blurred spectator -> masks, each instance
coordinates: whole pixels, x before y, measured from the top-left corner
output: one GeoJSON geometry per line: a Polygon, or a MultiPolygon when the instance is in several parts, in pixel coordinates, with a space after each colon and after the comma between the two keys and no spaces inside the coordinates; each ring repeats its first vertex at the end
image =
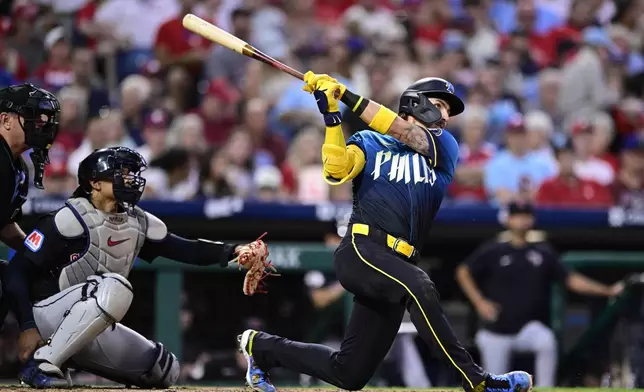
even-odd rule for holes
{"type": "Polygon", "coordinates": [[[576,158],[575,165],[575,175],[581,179],[595,181],[604,186],[610,185],[613,182],[615,174],[613,167],[606,161],[592,155],[593,141],[594,136],[593,131],[589,123],[585,120],[576,120],[570,127],[572,136],[572,140],[576,158]]]}
{"type": "Polygon", "coordinates": [[[300,132],[290,145],[287,157],[290,167],[295,169],[296,188],[295,195],[297,200],[303,203],[314,203],[322,201],[327,201],[329,196],[329,187],[320,174],[322,167],[320,157],[318,152],[321,148],[323,141],[323,137],[320,131],[316,128],[310,128],[300,132]]]}
{"type": "MultiPolygon", "coordinates": [[[[394,40],[400,37],[404,32],[395,17],[391,10],[381,5],[378,0],[358,0],[355,5],[348,8],[343,15],[343,21],[348,26],[355,25],[357,33],[358,31],[362,37],[369,37],[374,40],[394,40]]],[[[426,2],[425,5],[430,8],[432,3],[439,3],[443,0],[437,0],[433,2],[426,2]]]]}
{"type": "Polygon", "coordinates": [[[593,118],[591,123],[593,139],[591,143],[591,154],[596,157],[610,164],[614,171],[617,172],[619,165],[619,161],[615,155],[610,150],[615,138],[615,132],[613,119],[606,112],[598,112],[593,118]]]}
{"type": "MultiPolygon", "coordinates": [[[[110,140],[105,128],[105,119],[97,113],[97,114],[89,118],[85,135],[81,144],[69,156],[67,164],[68,171],[71,175],[76,176],[78,168],[82,160],[94,150],[109,147],[114,140],[110,140]]],[[[104,112],[102,116],[106,116],[104,112]]]]}
{"type": "Polygon", "coordinates": [[[165,109],[176,115],[180,115],[188,110],[196,107],[197,103],[193,95],[196,86],[194,84],[191,76],[185,67],[174,66],[169,69],[166,79],[167,90],[164,105],[165,109]]]}
{"type": "Polygon", "coordinates": [[[574,173],[575,155],[571,145],[566,145],[558,149],[557,155],[559,166],[559,172],[558,176],[547,180],[542,183],[538,191],[536,199],[538,205],[550,207],[590,207],[597,208],[608,207],[612,205],[613,199],[609,189],[595,181],[578,178],[574,173]]]}
{"type": "Polygon", "coordinates": [[[183,27],[182,20],[185,15],[192,12],[199,0],[180,0],[181,10],[176,16],[164,22],[159,28],[156,35],[155,46],[155,55],[163,70],[171,66],[181,66],[186,67],[196,78],[201,73],[204,62],[208,57],[212,43],[211,41],[187,30],[183,27]]]}
{"type": "Polygon", "coordinates": [[[160,109],[156,109],[148,114],[145,121],[143,131],[143,135],[144,144],[137,149],[138,151],[148,163],[150,162],[159,156],[166,150],[167,146],[166,142],[168,129],[170,122],[168,114],[160,109]]]}
{"type": "Polygon", "coordinates": [[[528,31],[534,31],[535,34],[542,34],[563,23],[563,18],[552,10],[533,0],[520,0],[514,1],[500,0],[492,2],[491,6],[489,10],[491,17],[495,24],[497,30],[503,34],[507,34],[522,28],[528,31]]]}
{"type": "Polygon", "coordinates": [[[621,168],[617,176],[613,189],[615,200],[617,205],[626,209],[640,211],[644,211],[644,143],[640,137],[630,137],[624,144],[621,154],[621,168]]]}
{"type": "Polygon", "coordinates": [[[16,81],[23,81],[27,79],[29,72],[25,61],[17,50],[7,45],[5,37],[4,38],[0,32],[0,69],[3,87],[16,83],[16,81]]]}
{"type": "Polygon", "coordinates": [[[282,136],[275,133],[268,129],[267,118],[268,108],[266,102],[258,98],[254,98],[246,102],[243,115],[243,127],[248,131],[252,141],[255,153],[259,156],[266,157],[267,162],[279,167],[285,160],[287,145],[282,136]]]}
{"type": "Polygon", "coordinates": [[[234,192],[236,196],[243,197],[249,196],[252,189],[252,172],[255,167],[252,142],[250,134],[246,130],[239,129],[232,133],[223,148],[227,156],[228,164],[227,171],[234,179],[234,192]]]}
{"type": "Polygon", "coordinates": [[[72,151],[78,147],[81,143],[85,133],[85,127],[87,116],[87,100],[83,90],[74,86],[67,86],[59,91],[57,96],[61,105],[60,128],[56,141],[56,145],[63,146],[67,151],[72,151]]]}
{"type": "Polygon", "coordinates": [[[539,111],[533,111],[527,113],[525,117],[525,125],[528,136],[528,140],[530,151],[535,155],[541,159],[543,163],[547,165],[550,172],[557,173],[557,162],[552,147],[551,140],[554,130],[554,126],[551,119],[546,113],[539,111]]]}
{"type": "Polygon", "coordinates": [[[274,166],[265,165],[255,170],[253,177],[254,192],[258,201],[265,202],[270,202],[268,203],[283,201],[284,197],[282,175],[279,169],[274,166]]]}
{"type": "MultiPolygon", "coordinates": [[[[243,81],[247,64],[250,59],[246,56],[242,56],[221,45],[215,45],[208,59],[206,70],[208,79],[213,80],[217,78],[223,78],[237,88],[241,89],[243,85],[243,81]]],[[[246,9],[241,8],[234,10],[231,16],[232,29],[231,33],[243,40],[253,44],[250,40],[251,28],[251,12],[246,9]]]]}
{"type": "Polygon", "coordinates": [[[194,157],[198,157],[204,154],[208,148],[208,144],[205,139],[203,122],[199,116],[192,113],[175,118],[170,127],[167,137],[167,145],[170,147],[179,147],[185,149],[194,157]]]}
{"type": "Polygon", "coordinates": [[[39,37],[39,32],[35,27],[38,14],[38,6],[30,1],[16,1],[14,4],[11,19],[11,27],[6,44],[9,47],[17,51],[17,52],[27,65],[29,76],[45,61],[45,53],[42,41],[39,37]]]}
{"type": "Polygon", "coordinates": [[[496,151],[496,147],[492,144],[484,140],[486,130],[487,118],[487,112],[483,107],[477,106],[468,106],[468,108],[458,119],[460,126],[459,159],[459,165],[457,166],[454,180],[449,189],[451,197],[459,201],[482,202],[487,200],[486,194],[483,185],[484,166],[496,151]]]}
{"type": "Polygon", "coordinates": [[[153,197],[160,200],[181,201],[191,200],[197,193],[197,188],[198,184],[189,179],[191,168],[190,154],[187,150],[179,147],[175,147],[168,150],[161,155],[150,162],[150,167],[145,175],[146,180],[146,197],[153,197]]]}
{"type": "Polygon", "coordinates": [[[65,29],[61,26],[57,26],[45,35],[44,45],[47,52],[47,61],[38,68],[33,75],[34,83],[41,85],[44,88],[54,92],[67,85],[72,83],[74,75],[70,59],[70,43],[67,37],[65,37],[65,29]]]}
{"type": "Polygon", "coordinates": [[[105,0],[100,2],[94,16],[94,21],[100,26],[105,26],[109,28],[116,39],[125,43],[128,48],[150,51],[154,44],[156,34],[160,26],[166,21],[176,16],[181,9],[177,0],[105,0]]]}
{"type": "Polygon", "coordinates": [[[609,57],[614,45],[604,28],[597,27],[588,27],[583,32],[583,46],[562,66],[562,79],[558,102],[559,109],[564,113],[576,113],[582,110],[591,112],[600,110],[617,101],[619,92],[611,83],[606,74],[610,57],[609,57]]]}
{"type": "Polygon", "coordinates": [[[124,121],[123,113],[117,109],[109,110],[104,120],[103,130],[107,135],[107,139],[112,146],[122,146],[134,149],[136,149],[137,145],[127,132],[124,121]]]}
{"type": "Polygon", "coordinates": [[[229,159],[226,152],[223,148],[211,153],[206,160],[201,172],[200,181],[200,187],[198,191],[198,196],[208,198],[235,196],[235,181],[234,174],[228,170],[229,164],[229,159]]]}
{"type": "Polygon", "coordinates": [[[123,111],[124,120],[130,135],[133,137],[137,144],[142,144],[141,131],[144,119],[144,113],[146,109],[147,103],[150,98],[151,90],[152,86],[150,81],[146,77],[139,75],[132,75],[124,79],[120,86],[121,97],[120,106],[123,111]]]}
{"type": "Polygon", "coordinates": [[[210,82],[199,107],[195,111],[201,118],[204,124],[206,138],[209,144],[216,147],[223,145],[237,121],[236,105],[240,97],[238,92],[227,82],[223,79],[218,79],[210,82]]]}
{"type": "Polygon", "coordinates": [[[523,118],[519,116],[512,119],[507,128],[507,142],[506,149],[496,154],[486,165],[484,169],[484,185],[487,193],[491,200],[501,204],[505,204],[512,200],[517,198],[533,200],[537,190],[542,182],[555,174],[540,157],[530,152],[523,118]]]}
{"type": "Polygon", "coordinates": [[[71,65],[73,73],[73,79],[70,85],[83,90],[85,98],[88,113],[97,113],[103,107],[109,106],[110,102],[108,93],[103,82],[96,73],[95,66],[95,59],[94,55],[89,49],[83,48],[75,48],[72,54],[71,65]]]}

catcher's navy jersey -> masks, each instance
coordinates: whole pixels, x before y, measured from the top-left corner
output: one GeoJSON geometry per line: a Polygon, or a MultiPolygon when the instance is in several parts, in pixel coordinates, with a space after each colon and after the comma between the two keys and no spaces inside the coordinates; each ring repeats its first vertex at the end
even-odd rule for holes
{"type": "Polygon", "coordinates": [[[458,156],[458,144],[449,132],[438,129],[428,136],[430,143],[430,155],[424,156],[390,136],[371,131],[361,131],[352,136],[346,143],[356,145],[365,153],[366,161],[364,169],[353,181],[353,211],[350,223],[364,223],[407,241],[419,249],[431,226],[453,176],[458,156]]]}

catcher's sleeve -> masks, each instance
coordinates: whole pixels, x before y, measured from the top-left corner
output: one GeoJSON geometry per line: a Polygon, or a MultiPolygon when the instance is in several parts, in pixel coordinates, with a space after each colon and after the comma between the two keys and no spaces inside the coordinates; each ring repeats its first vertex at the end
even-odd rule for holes
{"type": "Polygon", "coordinates": [[[140,258],[151,263],[158,257],[162,256],[183,263],[202,266],[218,264],[222,267],[226,267],[229,261],[234,258],[234,251],[237,245],[200,239],[194,240],[188,239],[169,233],[162,240],[154,240],[147,238],[139,254],[140,258]]]}

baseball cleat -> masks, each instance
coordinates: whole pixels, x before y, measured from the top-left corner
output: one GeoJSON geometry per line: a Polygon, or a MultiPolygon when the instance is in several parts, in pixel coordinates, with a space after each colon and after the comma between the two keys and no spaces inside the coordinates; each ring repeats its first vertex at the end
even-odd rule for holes
{"type": "Polygon", "coordinates": [[[38,363],[32,358],[19,373],[18,378],[22,385],[28,385],[32,387],[41,389],[48,388],[62,388],[72,386],[71,379],[69,372],[63,373],[57,366],[44,362],[38,363]]]}
{"type": "Polygon", "coordinates": [[[256,366],[252,354],[252,341],[257,331],[249,329],[240,334],[237,338],[239,350],[244,356],[247,363],[246,380],[246,384],[251,390],[259,392],[276,392],[275,388],[270,382],[268,374],[256,366]]]}
{"type": "Polygon", "coordinates": [[[499,375],[495,375],[489,374],[485,382],[485,392],[532,392],[533,386],[532,376],[528,373],[523,371],[515,371],[499,375]]]}

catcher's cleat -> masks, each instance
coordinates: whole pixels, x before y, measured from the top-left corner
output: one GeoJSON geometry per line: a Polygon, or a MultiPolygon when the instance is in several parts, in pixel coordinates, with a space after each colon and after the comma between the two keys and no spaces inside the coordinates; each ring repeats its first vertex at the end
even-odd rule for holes
{"type": "Polygon", "coordinates": [[[42,389],[47,388],[63,388],[72,386],[71,377],[68,370],[64,373],[56,366],[46,362],[37,362],[32,358],[21,370],[18,376],[18,378],[21,384],[30,386],[34,388],[42,389]]]}
{"type": "Polygon", "coordinates": [[[276,392],[275,388],[270,382],[268,374],[256,366],[252,354],[252,341],[257,331],[249,329],[240,334],[237,338],[239,350],[244,356],[247,363],[246,380],[246,384],[251,390],[259,392],[276,392]]]}
{"type": "Polygon", "coordinates": [[[494,375],[490,374],[485,381],[474,388],[474,392],[532,392],[533,386],[532,377],[529,373],[522,371],[514,371],[500,375],[494,375]]]}

